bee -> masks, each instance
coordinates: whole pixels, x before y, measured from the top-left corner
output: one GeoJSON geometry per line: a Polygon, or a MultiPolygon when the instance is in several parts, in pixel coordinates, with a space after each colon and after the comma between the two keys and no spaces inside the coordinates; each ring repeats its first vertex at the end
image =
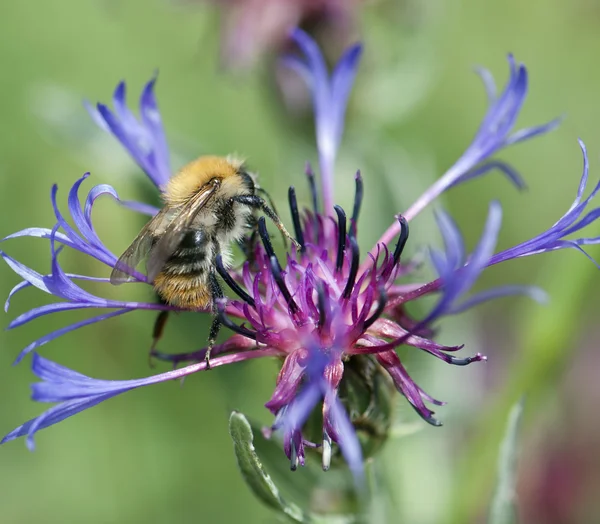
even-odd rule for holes
{"type": "MultiPolygon", "coordinates": [[[[221,256],[225,269],[231,265],[230,245],[234,242],[242,244],[248,232],[256,227],[255,211],[262,211],[292,243],[298,244],[287,231],[276,213],[256,192],[262,191],[257,185],[255,176],[247,171],[244,163],[231,157],[203,156],[185,166],[168,181],[163,194],[164,206],[143,228],[131,244],[118,260],[111,274],[110,281],[116,285],[133,280],[132,271],[147,256],[147,277],[163,303],[191,310],[204,310],[211,308],[215,314],[209,336],[206,360],[208,368],[210,353],[220,328],[215,301],[224,296],[216,274],[217,256],[221,256]]],[[[161,335],[168,314],[164,310],[158,317],[154,327],[152,351],[161,335]]]]}

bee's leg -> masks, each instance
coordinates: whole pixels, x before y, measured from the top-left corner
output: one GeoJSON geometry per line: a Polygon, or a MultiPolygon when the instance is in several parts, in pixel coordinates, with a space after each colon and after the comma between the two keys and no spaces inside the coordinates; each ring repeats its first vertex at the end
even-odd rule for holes
{"type": "Polygon", "coordinates": [[[260,209],[276,226],[280,231],[284,237],[289,239],[299,250],[301,247],[294,237],[288,232],[278,216],[265,201],[264,199],[256,195],[239,195],[231,198],[231,201],[257,209],[260,209]]]}
{"type": "Polygon", "coordinates": [[[217,300],[224,297],[222,289],[216,277],[215,273],[211,271],[209,275],[209,286],[212,299],[214,317],[211,326],[209,334],[208,344],[205,356],[206,365],[206,369],[210,370],[210,353],[215,343],[221,327],[221,322],[219,318],[216,304],[217,300]]]}
{"type": "Polygon", "coordinates": [[[155,321],[153,329],[153,341],[151,345],[150,351],[151,355],[156,349],[156,345],[161,338],[169,316],[169,311],[160,311],[155,321]]]}
{"type": "MultiPolygon", "coordinates": [[[[152,337],[152,342],[148,356],[148,359],[150,367],[154,367],[152,362],[152,358],[156,351],[156,347],[159,341],[162,337],[169,315],[169,311],[160,311],[156,318],[153,328],[152,337]]],[[[163,305],[166,305],[166,302],[158,295],[158,302],[163,305]]]]}

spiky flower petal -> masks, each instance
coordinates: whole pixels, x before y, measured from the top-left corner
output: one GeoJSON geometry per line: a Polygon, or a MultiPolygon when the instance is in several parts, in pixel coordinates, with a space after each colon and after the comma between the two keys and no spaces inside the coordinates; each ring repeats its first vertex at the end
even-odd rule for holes
{"type": "MultiPolygon", "coordinates": [[[[522,293],[540,301],[544,294],[528,286],[504,286],[470,295],[471,288],[486,267],[513,258],[600,242],[600,237],[566,238],[600,218],[600,209],[585,211],[600,188],[598,184],[587,198],[583,197],[588,177],[587,154],[582,144],[584,171],[574,204],[556,224],[531,240],[494,254],[502,215],[500,204],[492,201],[479,241],[469,255],[458,227],[447,213],[439,211],[436,218],[444,243],[444,250],[430,250],[432,263],[439,276],[430,282],[411,282],[415,265],[404,253],[409,237],[409,222],[436,197],[448,188],[498,168],[520,187],[524,182],[510,166],[491,157],[500,149],[553,129],[558,121],[512,132],[527,91],[527,70],[509,57],[510,78],[499,97],[488,73],[481,73],[490,99],[490,106],[471,145],[453,166],[402,215],[398,215],[377,244],[361,259],[358,237],[359,218],[365,185],[359,172],[355,177],[355,198],[350,215],[334,200],[334,165],[343,130],[346,106],[361,52],[360,45],[349,48],[330,76],[316,43],[298,29],[290,35],[302,57],[287,57],[284,61],[306,80],[313,95],[321,184],[319,192],[312,169],[306,169],[313,209],[299,210],[293,186],[288,194],[293,227],[299,247],[278,258],[273,248],[264,218],[258,220],[257,232],[261,242],[240,270],[227,271],[218,256],[214,268],[237,298],[218,300],[216,310],[221,323],[235,334],[212,349],[211,367],[262,357],[276,357],[282,364],[273,393],[266,406],[275,417],[269,432],[280,431],[292,469],[305,462],[307,450],[319,450],[324,470],[329,468],[338,448],[356,478],[361,480],[364,454],[376,448],[360,438],[366,423],[369,435],[385,440],[389,417],[386,391],[395,388],[425,421],[439,426],[431,406],[444,405],[421,389],[410,376],[395,349],[401,345],[417,348],[449,364],[461,366],[486,359],[481,353],[465,357],[456,356],[463,345],[445,346],[432,340],[434,323],[443,316],[455,314],[491,298],[522,293]],[[431,311],[419,320],[408,313],[407,303],[432,294],[438,297],[431,311]],[[316,408],[322,412],[313,425],[316,408]]],[[[81,308],[114,310],[52,332],[26,348],[19,357],[73,329],[139,309],[168,309],[163,305],[109,300],[83,290],[74,280],[106,281],[106,279],[66,273],[59,264],[57,243],[98,259],[111,269],[117,260],[97,236],[90,217],[94,200],[104,193],[119,201],[113,187],[102,185],[90,189],[83,210],[77,193],[86,176],[76,182],[67,199],[74,229],[59,212],[54,188],[51,198],[57,222],[53,228],[29,228],[6,238],[36,236],[50,240],[52,271],[44,276],[3,253],[8,265],[25,280],[12,290],[9,299],[23,287],[35,286],[63,301],[33,309],[11,322],[11,328],[48,313],[81,308]]],[[[141,379],[120,381],[98,380],[76,373],[33,353],[33,373],[42,380],[33,386],[33,399],[58,404],[6,435],[4,442],[24,435],[32,448],[34,433],[114,396],[139,387],[181,377],[206,369],[206,347],[170,356],[155,349],[153,356],[177,365],[191,361],[186,367],[141,379]]],[[[101,103],[91,114],[99,125],[117,138],[156,185],[162,187],[170,175],[166,143],[153,92],[155,78],[146,85],[140,101],[142,119],[137,121],[125,104],[125,84],[120,84],[114,94],[114,113],[101,103]]],[[[130,208],[151,215],[157,210],[142,203],[126,203],[130,208]]],[[[137,283],[147,284],[146,276],[138,274],[137,283]]]]}

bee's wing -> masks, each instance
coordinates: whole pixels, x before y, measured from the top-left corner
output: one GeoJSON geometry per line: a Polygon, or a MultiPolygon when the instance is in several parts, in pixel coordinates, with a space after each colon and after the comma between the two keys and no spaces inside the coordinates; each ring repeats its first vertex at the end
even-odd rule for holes
{"type": "Polygon", "coordinates": [[[150,252],[154,237],[152,233],[162,226],[164,222],[169,221],[169,209],[163,208],[146,224],[131,244],[118,260],[110,275],[110,282],[114,285],[118,285],[135,279],[132,275],[140,261],[150,252]]]}
{"type": "Polygon", "coordinates": [[[177,249],[185,236],[190,230],[194,220],[198,214],[215,193],[220,184],[220,179],[213,179],[212,181],[204,185],[183,207],[178,215],[174,218],[161,235],[159,240],[152,248],[146,265],[148,281],[152,282],[160,272],[166,262],[169,258],[177,249]]]}

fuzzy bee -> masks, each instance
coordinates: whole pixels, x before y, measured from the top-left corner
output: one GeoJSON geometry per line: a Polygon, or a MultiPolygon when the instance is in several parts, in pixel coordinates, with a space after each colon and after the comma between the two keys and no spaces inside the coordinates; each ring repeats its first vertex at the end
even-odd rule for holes
{"type": "MultiPolygon", "coordinates": [[[[255,212],[259,210],[272,220],[285,237],[296,243],[288,232],[275,212],[257,193],[256,177],[246,171],[243,162],[229,157],[204,156],[188,164],[169,180],[163,194],[164,206],[145,226],[117,262],[111,274],[110,281],[115,285],[132,280],[131,271],[147,256],[147,276],[159,296],[165,303],[191,310],[204,310],[211,307],[215,313],[215,300],[224,296],[216,275],[217,261],[226,268],[230,266],[231,255],[230,246],[232,242],[241,243],[248,233],[256,224],[255,212]]],[[[219,318],[215,316],[210,332],[206,357],[208,363],[211,349],[220,328],[219,318]]],[[[155,323],[153,349],[160,336],[167,317],[163,311],[155,323]]]]}

